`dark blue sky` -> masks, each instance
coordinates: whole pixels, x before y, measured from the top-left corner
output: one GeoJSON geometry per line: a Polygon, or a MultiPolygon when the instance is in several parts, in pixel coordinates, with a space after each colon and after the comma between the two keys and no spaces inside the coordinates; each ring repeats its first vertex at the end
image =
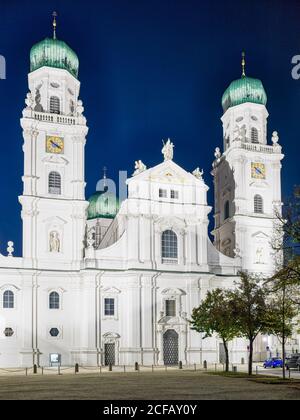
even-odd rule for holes
{"type": "Polygon", "coordinates": [[[7,80],[0,80],[1,153],[0,158],[1,195],[0,210],[0,252],[5,253],[7,239],[15,242],[17,253],[21,253],[21,217],[17,196],[22,193],[21,177],[23,172],[22,134],[19,122],[27,90],[27,74],[29,70],[29,52],[32,45],[47,36],[51,36],[51,12],[56,9],[59,14],[57,36],[67,42],[78,54],[80,62],[81,93],[90,130],[86,150],[86,166],[87,196],[93,193],[104,165],[108,167],[108,176],[117,179],[119,169],[132,172],[135,159],[142,159],[149,167],[161,162],[161,138],[171,137],[175,145],[175,161],[189,171],[198,166],[205,168],[205,182],[210,186],[209,201],[213,204],[211,169],[214,148],[222,144],[221,109],[221,96],[228,84],[240,76],[240,52],[245,48],[247,56],[247,75],[261,79],[268,95],[269,127],[269,139],[273,130],[278,130],[285,155],[282,176],[284,196],[290,195],[294,183],[299,183],[300,103],[300,82],[291,78],[291,58],[300,52],[300,1],[258,0],[229,1],[157,0],[75,0],[51,1],[1,0],[0,54],[5,56],[7,64],[7,80]]]}

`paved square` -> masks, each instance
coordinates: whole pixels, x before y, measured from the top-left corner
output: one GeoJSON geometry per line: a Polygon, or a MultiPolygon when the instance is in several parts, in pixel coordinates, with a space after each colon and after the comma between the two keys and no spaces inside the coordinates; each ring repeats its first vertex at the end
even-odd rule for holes
{"type": "Polygon", "coordinates": [[[208,400],[229,399],[233,400],[244,399],[250,400],[261,399],[275,400],[300,399],[300,385],[269,385],[252,382],[244,378],[229,378],[205,374],[200,372],[184,371],[175,371],[173,372],[135,373],[114,373],[73,375],[25,376],[0,377],[0,399],[87,399],[110,400],[118,399],[131,400],[137,399],[178,400],[208,400]]]}

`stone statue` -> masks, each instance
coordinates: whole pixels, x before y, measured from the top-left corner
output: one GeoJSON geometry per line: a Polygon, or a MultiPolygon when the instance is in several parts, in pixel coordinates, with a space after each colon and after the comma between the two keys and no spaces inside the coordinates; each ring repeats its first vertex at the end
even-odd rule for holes
{"type": "Polygon", "coordinates": [[[174,145],[169,138],[165,144],[163,140],[163,144],[162,153],[164,155],[164,159],[165,161],[169,160],[173,160],[174,149],[174,145]]]}
{"type": "Polygon", "coordinates": [[[147,168],[147,166],[140,160],[136,161],[135,162],[135,170],[133,174],[133,176],[137,175],[146,170],[147,168]]]}
{"type": "Polygon", "coordinates": [[[88,248],[92,248],[94,246],[95,240],[95,229],[94,227],[90,227],[92,228],[88,229],[87,234],[87,242],[88,248]]]}
{"type": "Polygon", "coordinates": [[[272,140],[273,146],[277,146],[278,142],[279,142],[279,138],[277,130],[276,132],[275,130],[272,134],[272,140]]]}
{"type": "Polygon", "coordinates": [[[34,108],[35,111],[39,112],[43,112],[43,108],[40,102],[41,102],[41,98],[40,89],[41,85],[37,88],[36,89],[35,100],[35,104],[36,104],[34,108]]]}
{"type": "Polygon", "coordinates": [[[233,251],[235,256],[236,257],[241,258],[241,250],[237,247],[236,248],[235,247],[233,251]]]}
{"type": "Polygon", "coordinates": [[[216,159],[220,159],[221,155],[220,149],[221,148],[217,147],[216,146],[214,155],[216,159]]]}
{"type": "Polygon", "coordinates": [[[72,116],[74,115],[75,107],[74,102],[71,98],[70,101],[70,115],[72,116]]]}
{"type": "Polygon", "coordinates": [[[54,231],[50,233],[50,241],[49,246],[50,244],[50,252],[54,252],[59,253],[60,251],[60,242],[59,233],[55,231],[54,231]]]}
{"type": "Polygon", "coordinates": [[[198,166],[192,173],[196,178],[201,180],[203,179],[202,177],[204,173],[204,172],[202,169],[201,172],[198,166]]]}
{"type": "Polygon", "coordinates": [[[83,114],[84,110],[83,104],[81,100],[78,100],[77,104],[76,111],[77,116],[81,116],[83,114]]]}
{"type": "Polygon", "coordinates": [[[31,93],[30,91],[29,94],[28,92],[25,100],[25,103],[27,107],[26,109],[32,110],[34,106],[34,99],[31,93]]]}
{"type": "Polygon", "coordinates": [[[264,262],[262,261],[263,255],[263,249],[261,248],[257,248],[256,253],[256,264],[261,264],[264,262]]]}

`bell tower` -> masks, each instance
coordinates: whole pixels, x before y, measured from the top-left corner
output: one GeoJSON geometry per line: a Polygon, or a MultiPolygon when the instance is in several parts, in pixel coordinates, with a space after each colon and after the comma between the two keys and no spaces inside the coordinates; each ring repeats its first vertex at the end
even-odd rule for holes
{"type": "Polygon", "coordinates": [[[232,82],[226,90],[222,98],[222,104],[224,113],[221,119],[223,126],[223,152],[216,147],[212,173],[214,177],[215,197],[215,215],[214,242],[217,249],[230,257],[240,256],[243,269],[255,272],[271,273],[274,269],[274,253],[272,247],[275,232],[276,212],[281,212],[281,180],[280,176],[282,155],[277,132],[273,132],[271,146],[267,140],[267,123],[268,113],[266,108],[267,96],[261,81],[246,76],[245,65],[245,56],[243,52],[242,61],[242,77],[232,82]]]}
{"type": "Polygon", "coordinates": [[[19,199],[22,206],[23,234],[23,256],[26,266],[36,268],[77,269],[83,256],[83,244],[85,228],[87,202],[85,200],[84,153],[88,128],[83,114],[84,108],[79,98],[80,84],[78,77],[79,60],[76,54],[67,44],[56,37],[56,16],[54,12],[53,27],[53,37],[45,39],[33,46],[30,53],[30,72],[28,76],[29,92],[25,101],[26,105],[21,120],[24,142],[23,146],[24,156],[23,194],[19,199]]]}

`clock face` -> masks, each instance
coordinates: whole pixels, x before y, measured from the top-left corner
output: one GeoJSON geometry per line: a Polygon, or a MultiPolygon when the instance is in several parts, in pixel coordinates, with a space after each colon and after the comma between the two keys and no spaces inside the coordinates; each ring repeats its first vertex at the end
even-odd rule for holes
{"type": "Polygon", "coordinates": [[[49,153],[59,154],[64,153],[64,142],[63,138],[56,136],[47,136],[46,139],[46,152],[49,153]]]}
{"type": "Polygon", "coordinates": [[[261,179],[265,179],[266,175],[266,171],[265,166],[263,163],[251,163],[251,174],[252,178],[261,179]]]}

